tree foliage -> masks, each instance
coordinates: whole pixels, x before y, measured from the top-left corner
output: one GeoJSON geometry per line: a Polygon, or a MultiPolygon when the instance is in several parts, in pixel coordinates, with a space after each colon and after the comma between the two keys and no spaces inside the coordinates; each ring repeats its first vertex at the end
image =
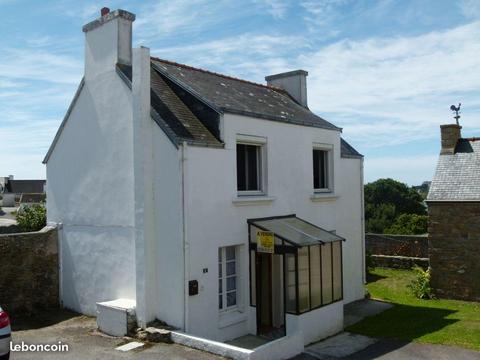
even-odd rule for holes
{"type": "Polygon", "coordinates": [[[390,179],[380,179],[365,185],[365,209],[366,231],[376,233],[386,233],[386,230],[392,230],[402,234],[412,234],[409,229],[415,230],[415,233],[426,233],[426,209],[423,203],[422,196],[414,189],[403,183],[390,179]],[[399,218],[402,214],[415,215],[420,215],[420,217],[403,216],[399,221],[399,218]],[[424,231],[420,231],[421,224],[425,220],[424,231]]]}
{"type": "Polygon", "coordinates": [[[391,234],[402,234],[406,235],[415,234],[423,234],[427,232],[428,216],[424,215],[410,214],[401,214],[395,221],[393,225],[389,227],[384,229],[384,233],[391,234]]]}

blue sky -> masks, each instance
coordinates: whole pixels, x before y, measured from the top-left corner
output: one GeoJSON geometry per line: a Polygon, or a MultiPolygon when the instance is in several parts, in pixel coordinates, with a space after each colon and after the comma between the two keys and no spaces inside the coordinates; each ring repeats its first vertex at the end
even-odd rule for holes
{"type": "Polygon", "coordinates": [[[390,177],[415,185],[432,177],[439,148],[439,125],[453,120],[448,107],[461,101],[463,105],[461,122],[464,136],[480,136],[480,0],[432,1],[387,0],[382,1],[324,0],[183,1],[45,1],[0,0],[0,31],[2,38],[0,45],[0,176],[13,174],[18,178],[44,178],[46,173],[41,161],[72,98],[83,73],[83,55],[84,37],[81,26],[97,17],[102,6],[125,9],[138,15],[134,25],[134,46],[150,46],[152,55],[260,82],[269,74],[301,68],[308,71],[309,106],[313,111],[344,129],[343,136],[365,156],[365,181],[372,181],[381,177],[390,177]]]}

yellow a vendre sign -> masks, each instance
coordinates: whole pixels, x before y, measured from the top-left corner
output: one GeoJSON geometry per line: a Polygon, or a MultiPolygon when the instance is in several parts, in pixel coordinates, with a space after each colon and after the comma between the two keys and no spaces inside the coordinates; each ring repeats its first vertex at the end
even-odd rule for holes
{"type": "Polygon", "coordinates": [[[273,254],[274,252],[274,233],[269,231],[265,231],[257,230],[256,236],[257,244],[257,252],[269,253],[273,254]]]}

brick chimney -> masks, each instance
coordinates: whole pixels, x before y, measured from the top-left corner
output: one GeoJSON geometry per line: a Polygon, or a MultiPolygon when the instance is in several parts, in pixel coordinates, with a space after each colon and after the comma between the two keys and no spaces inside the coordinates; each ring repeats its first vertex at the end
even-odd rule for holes
{"type": "Polygon", "coordinates": [[[306,77],[308,76],[308,72],[304,70],[297,70],[268,76],[265,77],[267,84],[281,88],[285,90],[300,104],[305,107],[307,107],[307,88],[306,77]]]}
{"type": "Polygon", "coordinates": [[[115,70],[115,64],[119,63],[127,65],[132,65],[132,24],[135,19],[135,15],[127,11],[119,9],[111,12],[108,8],[102,8],[100,14],[99,18],[83,26],[83,31],[86,37],[85,48],[85,78],[87,81],[106,72],[115,70]]]}
{"type": "Polygon", "coordinates": [[[458,141],[461,137],[461,126],[457,124],[447,124],[440,126],[441,132],[441,155],[447,154],[451,155],[455,153],[455,149],[458,141]]]}

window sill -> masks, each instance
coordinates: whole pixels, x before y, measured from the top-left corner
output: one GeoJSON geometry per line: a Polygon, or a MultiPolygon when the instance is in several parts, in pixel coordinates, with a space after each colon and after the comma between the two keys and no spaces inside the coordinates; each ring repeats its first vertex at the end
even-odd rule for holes
{"type": "Polygon", "coordinates": [[[336,193],[326,192],[317,192],[319,193],[314,193],[310,198],[312,202],[334,201],[338,198],[339,198],[339,195],[334,194],[336,193]]]}
{"type": "Polygon", "coordinates": [[[275,197],[267,196],[247,196],[243,195],[245,196],[239,196],[233,199],[232,202],[235,205],[239,206],[258,205],[267,205],[274,201],[276,199],[275,197]]]}
{"type": "Polygon", "coordinates": [[[220,312],[219,317],[219,328],[223,328],[236,324],[247,321],[247,316],[245,313],[241,312],[237,309],[237,310],[226,311],[224,312],[220,312]]]}

